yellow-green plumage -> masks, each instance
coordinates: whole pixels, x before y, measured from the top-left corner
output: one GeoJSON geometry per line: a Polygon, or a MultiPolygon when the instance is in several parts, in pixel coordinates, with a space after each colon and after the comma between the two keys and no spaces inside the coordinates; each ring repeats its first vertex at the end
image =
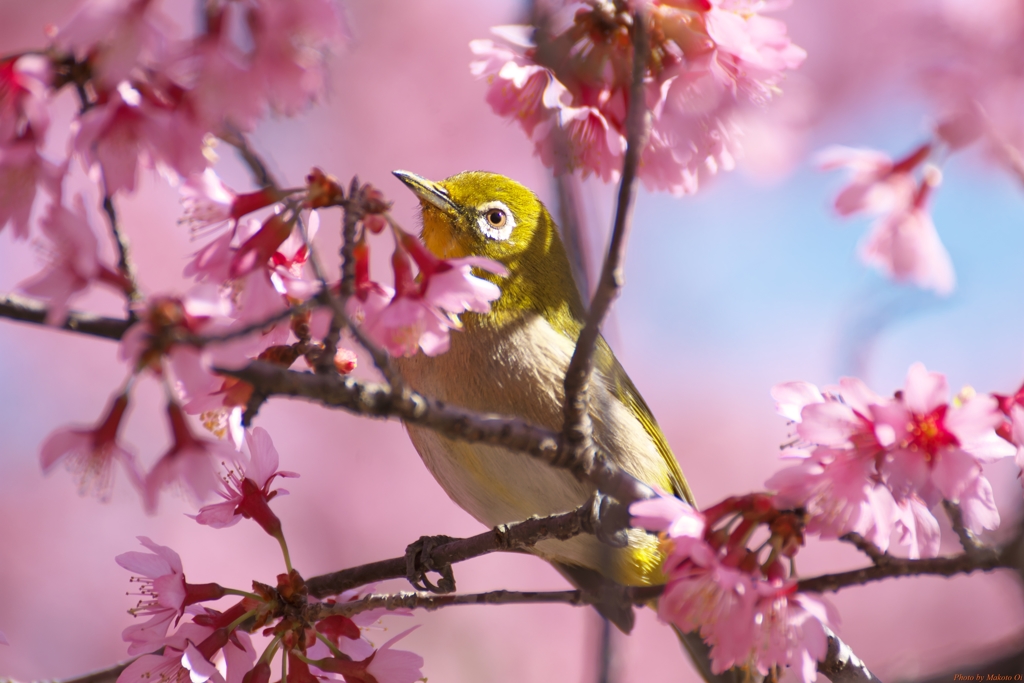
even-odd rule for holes
{"type": "MultiPolygon", "coordinates": [[[[564,374],[586,315],[557,228],[545,207],[529,189],[501,175],[469,171],[435,183],[405,172],[395,172],[420,198],[423,208],[423,241],[432,252],[446,259],[480,255],[503,263],[510,273],[505,277],[476,273],[498,284],[502,293],[488,314],[464,314],[462,332],[453,334],[449,352],[433,358],[420,355],[400,361],[400,369],[413,388],[467,409],[517,416],[553,430],[561,429],[564,374]],[[500,227],[497,212],[508,213],[500,227]]],[[[502,447],[456,442],[424,429],[409,425],[410,436],[430,470],[453,499],[482,523],[493,525],[569,510],[585,501],[593,490],[563,471],[502,447]]],[[[596,442],[610,458],[640,480],[693,502],[683,474],[651,412],[602,337],[597,344],[591,400],[596,442]]],[[[638,531],[631,532],[629,548],[610,551],[591,537],[541,542],[535,551],[576,581],[582,575],[573,568],[599,572],[623,584],[638,585],[660,582],[660,553],[654,539],[638,531]]]]}

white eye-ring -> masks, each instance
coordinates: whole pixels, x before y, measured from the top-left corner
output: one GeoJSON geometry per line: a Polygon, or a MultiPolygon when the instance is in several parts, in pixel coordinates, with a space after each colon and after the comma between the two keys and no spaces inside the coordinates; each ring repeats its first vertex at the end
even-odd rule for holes
{"type": "Polygon", "coordinates": [[[516,222],[513,214],[505,204],[499,201],[493,201],[480,205],[477,210],[479,214],[478,221],[478,226],[482,234],[489,239],[500,241],[507,240],[516,226],[516,222]]]}

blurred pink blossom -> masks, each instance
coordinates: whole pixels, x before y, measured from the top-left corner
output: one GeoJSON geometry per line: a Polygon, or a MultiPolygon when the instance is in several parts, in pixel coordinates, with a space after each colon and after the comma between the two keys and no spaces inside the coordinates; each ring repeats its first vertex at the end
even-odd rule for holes
{"type": "Polygon", "coordinates": [[[80,155],[87,170],[98,166],[102,173],[104,191],[109,195],[121,190],[131,193],[135,190],[139,165],[148,168],[160,167],[185,178],[199,174],[210,164],[204,152],[206,129],[185,105],[156,99],[146,91],[141,92],[123,81],[107,98],[83,114],[73,144],[74,151],[80,155]]]}
{"type": "Polygon", "coordinates": [[[328,657],[312,661],[311,665],[322,671],[341,674],[345,681],[349,683],[414,683],[423,679],[422,668],[424,661],[420,655],[409,651],[392,649],[393,645],[419,627],[415,626],[398,634],[383,644],[364,659],[356,661],[334,657],[328,657]]]}
{"type": "Polygon", "coordinates": [[[137,66],[154,66],[160,63],[170,45],[170,21],[157,11],[152,0],[86,0],[58,32],[54,41],[59,48],[71,52],[80,60],[88,59],[93,72],[103,88],[110,90],[126,79],[137,66]]]}
{"type": "Polygon", "coordinates": [[[60,196],[60,187],[65,167],[54,165],[39,154],[37,143],[32,140],[20,140],[0,145],[0,231],[11,222],[16,238],[24,239],[29,236],[29,219],[39,188],[43,188],[53,197],[60,196]]]}
{"type": "Polygon", "coordinates": [[[106,414],[97,426],[91,429],[68,427],[57,429],[47,437],[40,449],[40,460],[44,472],[49,472],[58,463],[62,461],[78,480],[80,494],[91,490],[102,501],[108,501],[112,490],[113,468],[115,462],[121,462],[133,484],[138,485],[141,479],[134,454],[118,442],[121,423],[129,403],[128,393],[122,393],[113,400],[106,414]]]}
{"type": "Polygon", "coordinates": [[[859,252],[864,262],[875,267],[897,282],[910,282],[922,288],[934,290],[938,295],[948,295],[954,290],[956,278],[950,256],[940,239],[927,208],[915,201],[910,207],[900,208],[878,220],[860,245],[859,252]]]}
{"type": "Polygon", "coordinates": [[[216,469],[218,461],[227,461],[233,457],[233,449],[221,442],[196,437],[190,429],[185,415],[176,403],[168,402],[167,409],[173,440],[172,446],[159,460],[145,478],[143,491],[147,511],[153,514],[156,509],[160,491],[172,485],[180,485],[197,502],[201,502],[217,489],[218,480],[216,469]]]}
{"type": "Polygon", "coordinates": [[[42,142],[49,126],[50,118],[46,103],[52,76],[49,61],[39,55],[25,55],[0,61],[0,145],[5,145],[16,140],[28,140],[38,145],[42,142]]]}
{"type": "Polygon", "coordinates": [[[75,195],[73,210],[66,208],[59,198],[51,205],[41,221],[42,232],[49,238],[49,249],[46,253],[50,261],[46,269],[21,284],[20,289],[31,296],[36,297],[48,303],[47,324],[54,325],[64,324],[70,300],[96,282],[102,282],[124,292],[128,282],[121,274],[102,264],[99,259],[98,241],[86,216],[84,201],[80,195],[75,195]]]}
{"type": "MultiPolygon", "coordinates": [[[[769,102],[785,72],[801,65],[806,53],[789,41],[785,24],[757,13],[768,8],[764,3],[736,0],[687,3],[653,1],[646,4],[655,39],[646,77],[646,105],[651,114],[652,132],[638,172],[647,187],[679,195],[696,191],[699,176],[733,168],[740,146],[737,114],[743,109],[769,102]]],[[[497,115],[518,120],[544,163],[558,169],[581,170],[584,177],[593,173],[607,181],[617,179],[625,146],[625,121],[629,95],[632,18],[610,3],[580,2],[570,25],[558,29],[538,47],[529,27],[507,26],[493,29],[509,46],[486,40],[474,40],[469,47],[479,59],[471,64],[472,73],[488,80],[487,100],[497,115]]]]}

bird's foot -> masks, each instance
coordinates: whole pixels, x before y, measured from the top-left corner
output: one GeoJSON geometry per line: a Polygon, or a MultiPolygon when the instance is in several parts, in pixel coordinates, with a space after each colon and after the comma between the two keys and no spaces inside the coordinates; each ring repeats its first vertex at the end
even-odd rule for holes
{"type": "Polygon", "coordinates": [[[619,548],[626,547],[629,541],[628,532],[630,525],[630,518],[628,508],[615,500],[596,491],[585,505],[589,506],[588,517],[584,519],[583,527],[586,532],[594,534],[601,541],[609,546],[619,548]]]}
{"type": "Polygon", "coordinates": [[[424,536],[407,547],[405,556],[406,562],[406,576],[413,587],[420,591],[443,594],[455,592],[455,582],[452,565],[448,562],[437,566],[433,559],[433,550],[456,539],[451,537],[440,535],[438,536],[424,536]],[[441,576],[435,585],[427,577],[427,571],[433,571],[441,576]]]}

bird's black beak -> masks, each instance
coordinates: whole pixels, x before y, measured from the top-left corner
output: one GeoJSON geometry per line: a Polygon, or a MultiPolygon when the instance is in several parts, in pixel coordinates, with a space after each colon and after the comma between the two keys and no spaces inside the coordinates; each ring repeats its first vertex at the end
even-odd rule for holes
{"type": "Polygon", "coordinates": [[[431,205],[446,213],[454,213],[459,209],[449,196],[448,191],[441,186],[416,174],[401,170],[397,170],[392,173],[412,190],[423,202],[431,205]]]}

